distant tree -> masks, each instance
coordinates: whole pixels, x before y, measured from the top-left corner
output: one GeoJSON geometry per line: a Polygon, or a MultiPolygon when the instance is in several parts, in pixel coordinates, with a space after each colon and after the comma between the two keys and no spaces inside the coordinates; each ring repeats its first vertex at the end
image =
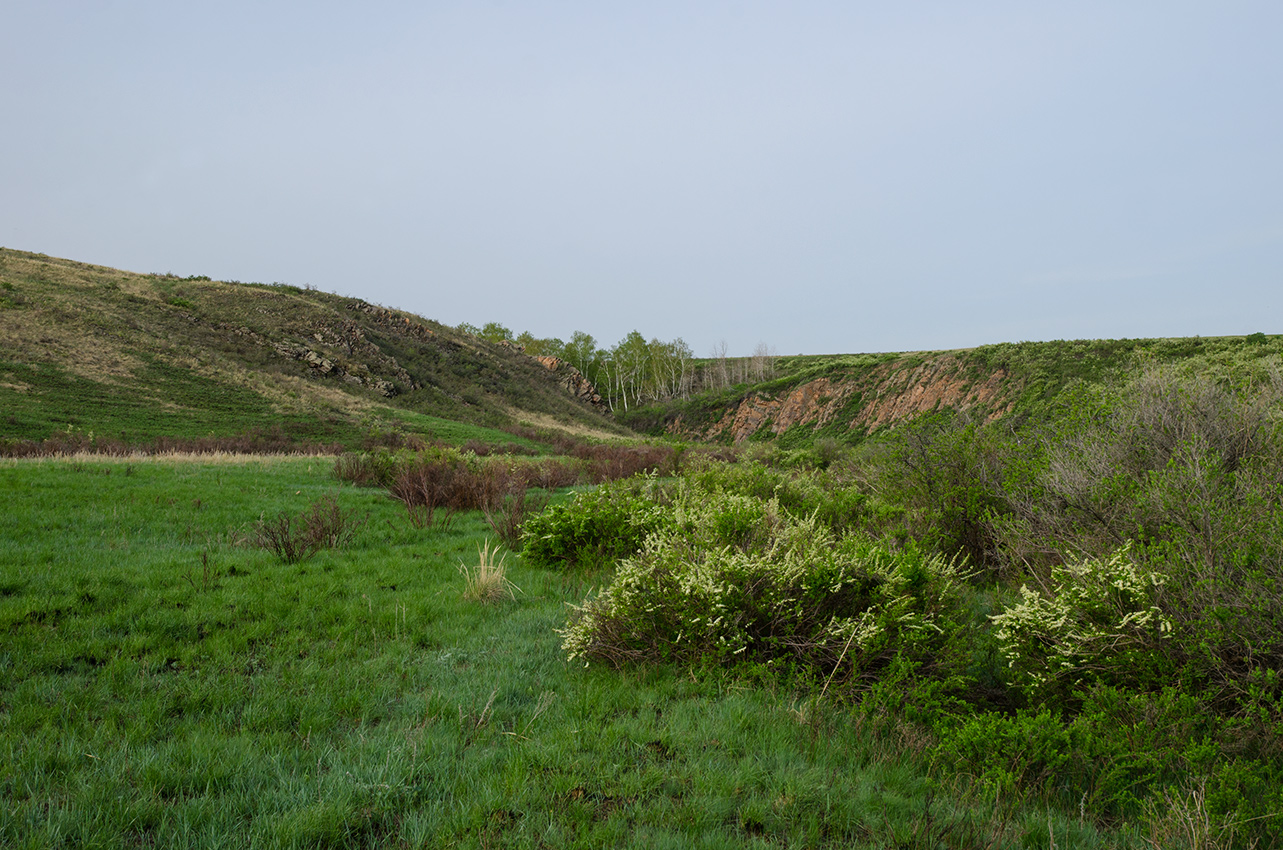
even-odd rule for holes
{"type": "Polygon", "coordinates": [[[513,335],[511,330],[499,323],[491,321],[485,324],[481,329],[478,335],[482,338],[492,342],[513,342],[513,335]]]}
{"type": "Polygon", "coordinates": [[[565,344],[558,338],[536,338],[528,331],[524,331],[515,338],[515,343],[521,346],[526,354],[533,356],[550,356],[565,359],[565,344]]]}
{"type": "Polygon", "coordinates": [[[577,330],[572,333],[570,341],[564,345],[564,354],[563,358],[591,380],[597,380],[592,376],[597,371],[594,367],[598,357],[598,353],[594,337],[587,333],[577,330]]]}
{"type": "Polygon", "coordinates": [[[480,336],[482,332],[480,328],[467,322],[463,322],[456,326],[457,331],[475,336],[480,336]]]}
{"type": "Polygon", "coordinates": [[[727,357],[728,349],[728,343],[724,338],[714,345],[711,355],[713,362],[713,372],[711,382],[715,388],[724,388],[730,385],[731,379],[730,365],[727,357]]]}
{"type": "Polygon", "coordinates": [[[750,370],[753,380],[761,382],[774,376],[774,366],[777,355],[775,351],[764,342],[759,342],[755,348],[750,361],[750,370]]]}
{"type": "Polygon", "coordinates": [[[612,410],[621,407],[626,411],[640,399],[650,358],[650,346],[639,332],[634,330],[612,348],[602,360],[609,385],[608,400],[612,410]]]}
{"type": "Polygon", "coordinates": [[[679,337],[669,343],[653,338],[649,344],[650,351],[648,375],[644,394],[646,398],[653,400],[663,400],[678,397],[685,398],[690,392],[692,371],[691,364],[693,353],[688,344],[679,337]]]}

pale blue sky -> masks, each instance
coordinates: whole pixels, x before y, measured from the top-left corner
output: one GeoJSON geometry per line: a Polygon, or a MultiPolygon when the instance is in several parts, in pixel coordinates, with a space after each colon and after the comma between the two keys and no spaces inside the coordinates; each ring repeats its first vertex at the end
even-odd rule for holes
{"type": "Polygon", "coordinates": [[[607,346],[635,328],[648,337],[685,338],[700,355],[724,338],[734,354],[766,342],[782,354],[951,348],[1011,340],[1283,333],[1283,4],[1276,2],[667,2],[227,2],[216,3],[7,1],[0,13],[6,48],[0,52],[0,245],[139,271],[312,285],[452,323],[495,321],[545,337],[586,330],[607,346]]]}

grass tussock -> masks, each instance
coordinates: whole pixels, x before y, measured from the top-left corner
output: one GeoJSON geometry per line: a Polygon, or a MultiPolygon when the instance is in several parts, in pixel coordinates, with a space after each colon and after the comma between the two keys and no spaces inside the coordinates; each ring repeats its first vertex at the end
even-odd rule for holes
{"type": "Polygon", "coordinates": [[[506,554],[499,554],[497,545],[493,547],[488,539],[477,549],[477,563],[472,567],[460,562],[459,571],[464,578],[465,586],[463,598],[469,601],[487,603],[514,599],[519,589],[507,577],[506,554]]]}

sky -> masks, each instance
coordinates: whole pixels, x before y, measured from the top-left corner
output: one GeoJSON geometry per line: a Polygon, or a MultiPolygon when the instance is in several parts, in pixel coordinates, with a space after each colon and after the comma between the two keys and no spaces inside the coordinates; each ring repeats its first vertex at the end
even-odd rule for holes
{"type": "Polygon", "coordinates": [[[646,2],[467,0],[174,3],[170,0],[7,0],[0,12],[0,245],[134,271],[313,286],[456,325],[490,323],[561,340],[583,330],[607,348],[634,330],[666,341],[680,337],[704,357],[724,340],[730,354],[749,354],[762,343],[781,355],[948,349],[1023,340],[1283,334],[1283,2],[1080,0],[1072,3],[650,0],[646,2]]]}

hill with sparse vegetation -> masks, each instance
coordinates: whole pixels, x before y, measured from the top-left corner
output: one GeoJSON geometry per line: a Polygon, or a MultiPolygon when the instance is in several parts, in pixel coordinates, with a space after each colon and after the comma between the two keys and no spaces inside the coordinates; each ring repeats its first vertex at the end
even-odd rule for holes
{"type": "Polygon", "coordinates": [[[600,410],[565,389],[565,377],[511,346],[498,345],[412,314],[312,289],[130,272],[0,248],[0,439],[42,441],[61,433],[77,444],[107,440],[143,445],[159,438],[238,438],[274,444],[324,444],[352,447],[373,434],[404,432],[458,443],[461,435],[481,435],[495,441],[514,439],[509,431],[553,428],[600,436],[620,436],[629,433],[600,410]]]}
{"type": "Polygon", "coordinates": [[[162,439],[229,438],[245,448],[306,445],[349,449],[380,435],[406,434],[458,444],[471,440],[525,444],[541,428],[600,438],[644,435],[713,443],[769,442],[788,449],[804,449],[821,439],[852,445],[907,420],[942,411],[964,411],[981,421],[1042,419],[1055,413],[1062,392],[1082,384],[1116,383],[1151,364],[1184,364],[1200,372],[1259,382],[1277,370],[1283,338],[1257,333],[1243,337],[1019,342],[950,351],[770,357],[763,346],[751,357],[694,358],[684,341],[648,341],[636,330],[614,347],[597,349],[592,336],[578,331],[570,344],[462,325],[456,329],[414,314],[308,288],[136,273],[0,248],[0,441],[62,441],[80,449],[108,440],[132,446],[162,439]]]}
{"type": "Polygon", "coordinates": [[[1008,343],[945,351],[836,355],[801,355],[773,359],[769,377],[757,381],[711,382],[703,374],[720,368],[714,360],[698,363],[694,375],[710,389],[682,397],[673,397],[620,413],[618,419],[640,433],[722,443],[771,442],[783,448],[803,448],[822,438],[852,445],[906,421],[943,411],[964,412],[979,421],[1040,421],[1056,415],[1063,392],[1082,385],[1116,384],[1156,364],[1181,365],[1194,371],[1240,382],[1266,382],[1279,371],[1283,337],[1257,333],[1238,337],[1056,341],[1008,343]]]}

